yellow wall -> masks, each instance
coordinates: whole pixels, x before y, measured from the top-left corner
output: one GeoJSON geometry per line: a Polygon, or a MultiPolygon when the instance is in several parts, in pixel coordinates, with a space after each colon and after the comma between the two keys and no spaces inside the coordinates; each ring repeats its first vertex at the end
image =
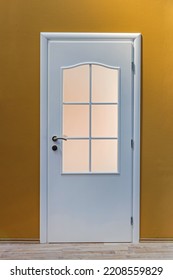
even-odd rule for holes
{"type": "Polygon", "coordinates": [[[143,36],[143,64],[142,87],[142,116],[141,187],[141,237],[145,238],[156,237],[173,237],[173,120],[173,0],[167,0],[72,0],[1,0],[0,7],[0,120],[0,231],[0,238],[39,238],[39,46],[39,35],[41,31],[50,32],[141,32],[143,36]]]}

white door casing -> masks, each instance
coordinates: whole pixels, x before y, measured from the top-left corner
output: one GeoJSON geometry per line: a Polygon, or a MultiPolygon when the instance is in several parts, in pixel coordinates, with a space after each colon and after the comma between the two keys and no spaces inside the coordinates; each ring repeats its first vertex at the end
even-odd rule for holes
{"type": "MultiPolygon", "coordinates": [[[[139,242],[139,209],[140,147],[140,34],[117,34],[61,33],[41,33],[41,156],[40,191],[40,242],[117,242],[139,242]],[[123,85],[121,85],[120,98],[117,105],[110,104],[112,108],[118,106],[118,140],[110,139],[110,142],[118,141],[118,149],[120,156],[118,158],[118,170],[112,174],[105,174],[99,175],[98,172],[92,172],[91,167],[94,161],[94,145],[97,146],[98,141],[91,138],[91,132],[89,137],[81,142],[86,144],[90,143],[90,168],[89,172],[81,172],[84,174],[61,174],[63,151],[70,145],[76,141],[82,141],[68,138],[67,144],[58,143],[59,148],[56,152],[51,149],[53,144],[52,137],[54,135],[62,136],[62,110],[73,112],[75,106],[72,104],[66,104],[62,101],[63,89],[63,77],[66,69],[82,66],[84,63],[91,73],[94,72],[94,67],[99,66],[114,68],[118,71],[118,76],[122,76],[123,85]],[[124,113],[128,115],[125,125],[123,112],[120,111],[125,109],[124,113]],[[131,215],[133,218],[133,226],[126,226],[130,223],[131,215]],[[124,168],[126,160],[131,168],[124,168]],[[124,189],[122,187],[128,182],[129,187],[124,189]],[[117,210],[123,214],[115,216],[117,210]],[[127,100],[123,97],[128,90],[127,100]],[[135,143],[129,148],[131,140],[135,143]],[[118,207],[117,205],[124,203],[124,206],[118,207]],[[120,203],[116,195],[120,195],[120,203]],[[117,236],[117,228],[121,228],[117,236]],[[121,136],[126,131],[126,137],[121,136]],[[120,186],[116,191],[114,186],[120,186]],[[120,133],[120,125],[123,132],[120,133]],[[119,149],[122,143],[123,149],[119,149]],[[92,199],[95,203],[90,203],[92,199]],[[101,191],[102,195],[98,195],[101,191]],[[75,231],[79,231],[78,235],[75,231]],[[101,233],[98,237],[98,232],[101,233]]],[[[98,111],[98,106],[89,102],[89,104],[77,104],[88,110],[91,114],[90,119],[94,117],[94,111],[98,111]]],[[[105,107],[110,110],[107,103],[105,107]]],[[[90,88],[93,86],[90,82],[90,88]]]]}

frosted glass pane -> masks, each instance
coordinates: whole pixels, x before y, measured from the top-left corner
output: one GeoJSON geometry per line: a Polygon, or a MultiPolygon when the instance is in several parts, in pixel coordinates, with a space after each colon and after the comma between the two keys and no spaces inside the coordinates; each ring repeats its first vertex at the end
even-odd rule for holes
{"type": "Polygon", "coordinates": [[[63,105],[63,135],[67,135],[69,137],[89,137],[89,105],[63,105]]]}
{"type": "Polygon", "coordinates": [[[118,172],[118,141],[116,140],[92,140],[92,156],[91,160],[92,172],[118,172]]]}
{"type": "Polygon", "coordinates": [[[118,105],[92,105],[92,137],[118,137],[118,105]]]}
{"type": "Polygon", "coordinates": [[[84,65],[80,66],[68,69],[64,69],[63,72],[63,101],[66,102],[89,102],[89,87],[90,89],[89,82],[89,65],[84,65]]]}
{"type": "Polygon", "coordinates": [[[116,69],[112,69],[105,67],[96,65],[92,65],[92,102],[118,102],[118,70],[116,69]]]}
{"type": "Polygon", "coordinates": [[[89,140],[70,140],[63,142],[63,172],[78,172],[89,172],[89,140]]]}

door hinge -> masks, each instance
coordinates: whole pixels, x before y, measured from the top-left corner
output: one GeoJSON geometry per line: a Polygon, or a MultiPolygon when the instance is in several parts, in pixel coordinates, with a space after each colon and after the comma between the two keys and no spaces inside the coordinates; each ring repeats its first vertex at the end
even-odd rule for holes
{"type": "Polygon", "coordinates": [[[131,148],[134,149],[134,141],[135,140],[131,139],[131,148]]]}
{"type": "Polygon", "coordinates": [[[131,222],[130,220],[132,227],[133,225],[133,217],[131,217],[131,222]]]}
{"type": "Polygon", "coordinates": [[[133,61],[132,64],[132,70],[135,74],[135,65],[133,61]]]}

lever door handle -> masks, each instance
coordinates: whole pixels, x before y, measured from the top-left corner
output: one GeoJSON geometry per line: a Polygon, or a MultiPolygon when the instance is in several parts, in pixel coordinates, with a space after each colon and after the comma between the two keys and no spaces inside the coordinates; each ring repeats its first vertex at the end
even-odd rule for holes
{"type": "Polygon", "coordinates": [[[67,141],[67,139],[68,138],[64,137],[53,136],[52,139],[52,141],[56,142],[58,140],[62,140],[67,141]]]}

